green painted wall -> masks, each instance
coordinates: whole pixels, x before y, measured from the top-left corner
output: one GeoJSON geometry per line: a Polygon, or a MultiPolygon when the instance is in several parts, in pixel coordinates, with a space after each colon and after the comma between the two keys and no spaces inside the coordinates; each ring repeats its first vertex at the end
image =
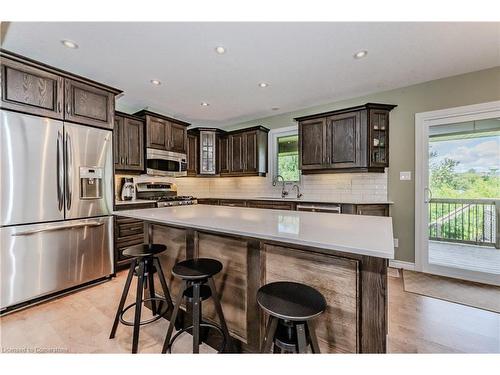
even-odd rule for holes
{"type": "Polygon", "coordinates": [[[390,166],[388,174],[388,189],[389,199],[394,201],[392,212],[395,238],[399,238],[399,247],[396,251],[396,259],[404,261],[413,262],[415,257],[414,244],[414,181],[415,147],[414,117],[416,113],[492,101],[500,100],[500,67],[441,79],[407,87],[323,105],[242,123],[235,124],[224,128],[233,129],[254,125],[263,125],[269,128],[277,128],[293,125],[295,117],[348,107],[371,102],[386,103],[399,105],[390,114],[390,166]],[[399,181],[399,171],[412,171],[412,181],[399,181]]]}

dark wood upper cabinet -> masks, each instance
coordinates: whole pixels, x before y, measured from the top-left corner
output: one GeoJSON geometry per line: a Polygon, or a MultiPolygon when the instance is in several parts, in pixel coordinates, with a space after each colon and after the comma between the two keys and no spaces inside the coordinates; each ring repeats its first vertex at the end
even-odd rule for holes
{"type": "Polygon", "coordinates": [[[221,176],[264,176],[267,174],[268,146],[268,135],[269,129],[260,126],[233,131],[228,133],[228,171],[221,169],[221,176]]]}
{"type": "Polygon", "coordinates": [[[126,114],[120,113],[116,113],[115,117],[114,138],[114,154],[115,170],[128,171],[144,171],[144,123],[141,118],[136,118],[126,114]]]}
{"type": "Polygon", "coordinates": [[[102,84],[5,50],[0,50],[1,62],[1,107],[4,108],[34,115],[41,116],[109,129],[113,129],[114,123],[115,96],[122,91],[102,84]]]}
{"type": "Polygon", "coordinates": [[[187,139],[186,126],[177,124],[170,121],[170,147],[170,151],[182,153],[187,153],[187,139]]]}
{"type": "Polygon", "coordinates": [[[127,149],[126,162],[128,170],[136,170],[140,171],[144,170],[144,141],[143,137],[144,131],[144,124],[142,121],[129,118],[127,118],[125,123],[126,133],[126,145],[127,149]]]}
{"type": "Polygon", "coordinates": [[[369,121],[370,119],[369,128],[370,166],[375,167],[384,166],[388,165],[389,153],[389,135],[388,131],[389,127],[389,112],[385,110],[373,109],[369,111],[369,121]]]}
{"type": "Polygon", "coordinates": [[[61,119],[64,117],[63,108],[63,86],[64,80],[61,76],[15,61],[6,58],[2,58],[1,67],[1,103],[3,108],[27,112],[38,115],[61,119]]]}
{"type": "Polygon", "coordinates": [[[198,172],[198,139],[197,135],[192,133],[188,132],[187,137],[187,176],[196,176],[198,172]]]}
{"type": "Polygon", "coordinates": [[[257,145],[257,131],[251,131],[244,133],[244,142],[245,148],[244,159],[244,173],[253,173],[257,172],[258,167],[258,163],[257,159],[258,157],[257,152],[258,154],[257,145]]]}
{"type": "Polygon", "coordinates": [[[389,151],[388,147],[389,135],[389,112],[396,106],[392,105],[372,103],[368,103],[364,105],[294,119],[299,122],[299,140],[300,166],[302,174],[342,172],[383,172],[385,167],[389,167],[389,151]]]}
{"type": "Polygon", "coordinates": [[[163,150],[168,150],[169,146],[168,130],[168,122],[165,120],[157,118],[150,116],[146,116],[146,139],[147,137],[146,146],[148,147],[163,150]]]}
{"type": "Polygon", "coordinates": [[[186,154],[187,152],[187,127],[191,124],[156,113],[146,110],[142,110],[133,115],[145,118],[146,124],[146,147],[162,150],[186,154]]]}
{"type": "Polygon", "coordinates": [[[324,168],[328,162],[326,148],[327,131],[326,122],[326,118],[320,118],[318,119],[306,120],[299,123],[299,149],[300,157],[299,162],[301,170],[311,170],[324,168]]]}
{"type": "Polygon", "coordinates": [[[227,132],[214,128],[196,128],[188,130],[188,176],[213,176],[228,177],[251,176],[265,176],[267,172],[268,144],[268,129],[260,126],[227,132]],[[196,168],[191,168],[192,163],[196,163],[196,168]]]}
{"type": "Polygon", "coordinates": [[[246,156],[246,152],[244,142],[244,133],[238,133],[240,134],[229,135],[230,157],[230,169],[231,173],[243,173],[245,168],[244,161],[246,156]]]}
{"type": "Polygon", "coordinates": [[[366,164],[366,152],[363,151],[366,143],[366,127],[361,128],[361,117],[365,114],[360,111],[356,111],[332,116],[327,118],[327,164],[329,168],[354,168],[361,167],[366,164]]]}
{"type": "Polygon", "coordinates": [[[77,81],[69,79],[65,79],[64,86],[65,84],[65,112],[64,119],[74,122],[113,129],[114,121],[114,94],[90,85],[77,81]]]}
{"type": "Polygon", "coordinates": [[[229,138],[227,135],[219,136],[218,143],[218,168],[220,175],[227,175],[230,173],[229,150],[229,138]]]}
{"type": "Polygon", "coordinates": [[[126,137],[125,132],[125,118],[115,114],[114,122],[113,137],[113,155],[115,170],[120,170],[124,168],[125,162],[125,158],[124,156],[125,152],[124,138],[126,137]]]}

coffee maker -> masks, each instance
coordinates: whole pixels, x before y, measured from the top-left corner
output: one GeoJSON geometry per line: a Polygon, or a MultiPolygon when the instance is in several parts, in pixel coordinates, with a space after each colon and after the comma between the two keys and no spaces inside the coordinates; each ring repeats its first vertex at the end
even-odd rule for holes
{"type": "Polygon", "coordinates": [[[122,177],[121,199],[123,201],[128,201],[133,199],[135,195],[135,190],[133,180],[133,178],[128,178],[124,177],[123,179],[122,177]]]}

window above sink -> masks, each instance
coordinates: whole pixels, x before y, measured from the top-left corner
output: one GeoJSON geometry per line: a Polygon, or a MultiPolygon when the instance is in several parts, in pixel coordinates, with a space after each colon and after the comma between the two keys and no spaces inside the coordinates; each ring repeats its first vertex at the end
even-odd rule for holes
{"type": "Polygon", "coordinates": [[[271,133],[270,151],[271,157],[271,168],[273,180],[279,175],[282,176],[285,182],[295,183],[300,182],[299,157],[298,140],[298,128],[294,126],[273,130],[271,133]]]}

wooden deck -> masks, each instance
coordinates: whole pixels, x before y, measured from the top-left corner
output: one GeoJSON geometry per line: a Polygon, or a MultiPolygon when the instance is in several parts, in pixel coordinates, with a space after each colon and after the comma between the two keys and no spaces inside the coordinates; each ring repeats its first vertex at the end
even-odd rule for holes
{"type": "Polygon", "coordinates": [[[429,241],[429,263],[444,266],[496,274],[500,274],[500,250],[492,247],[481,246],[435,241],[429,241]]]}

